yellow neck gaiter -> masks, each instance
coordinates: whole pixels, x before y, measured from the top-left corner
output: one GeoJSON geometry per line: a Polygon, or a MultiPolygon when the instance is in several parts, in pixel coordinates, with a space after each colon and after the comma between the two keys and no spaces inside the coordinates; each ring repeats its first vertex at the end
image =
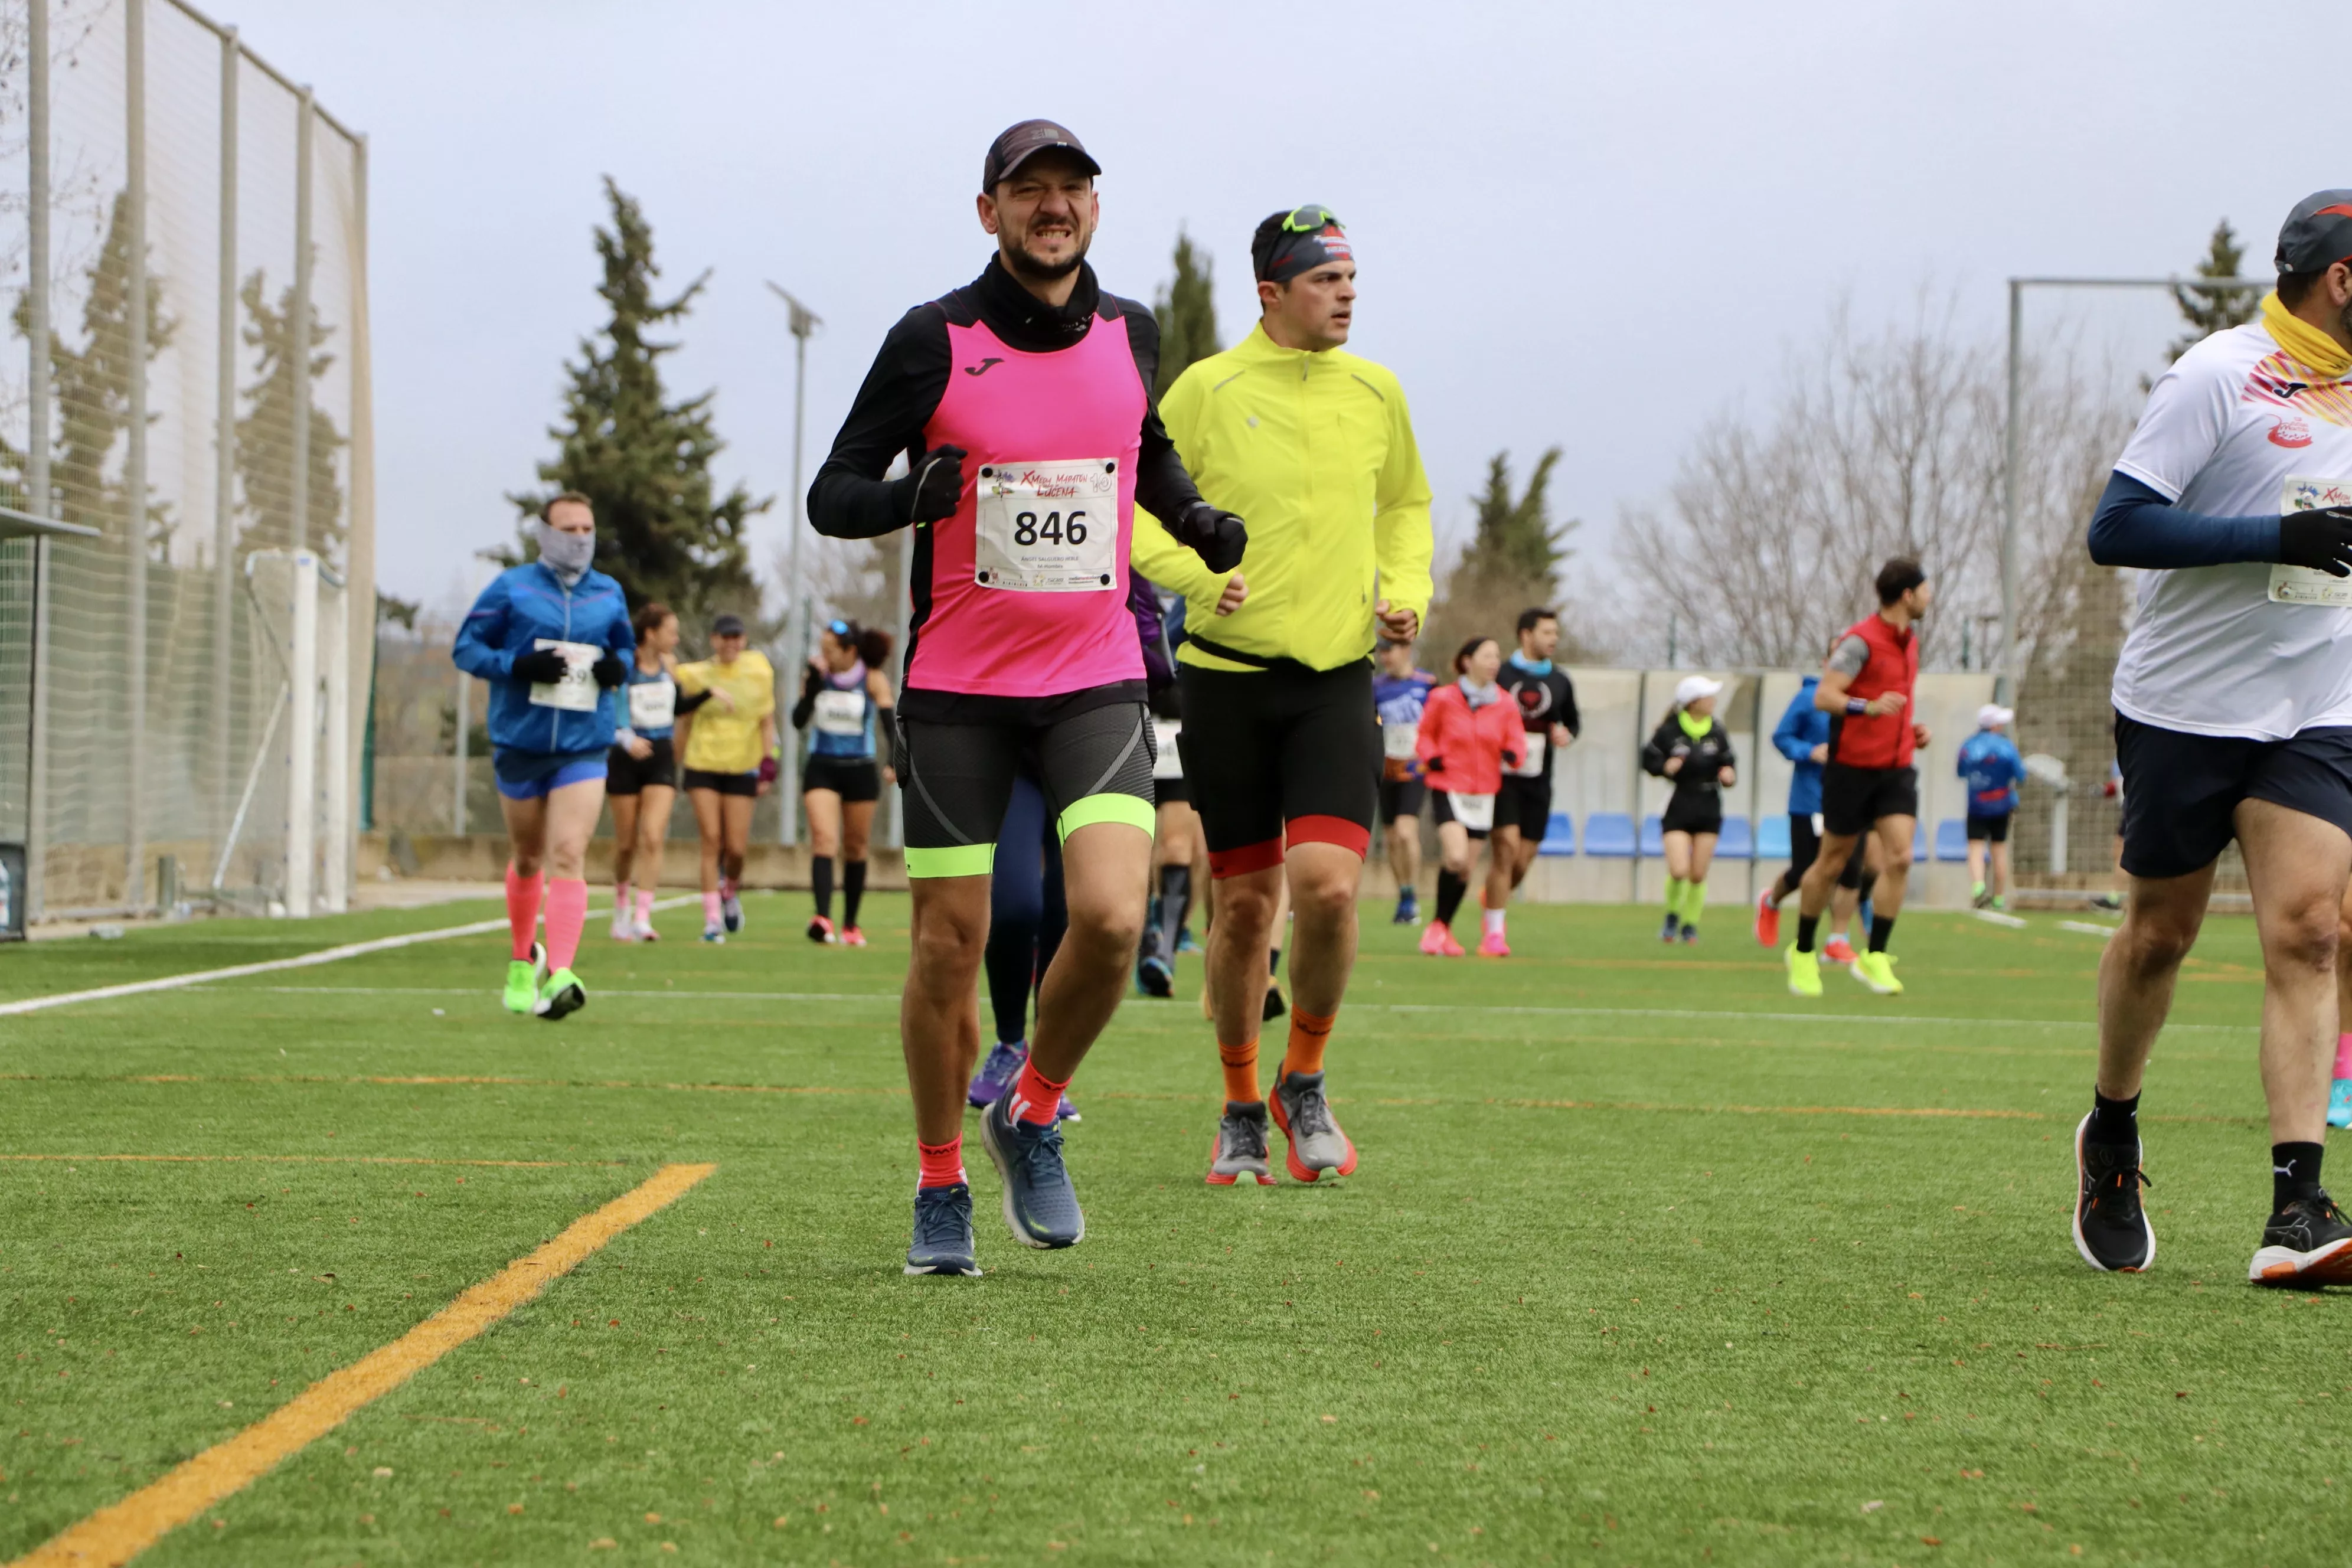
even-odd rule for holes
{"type": "Polygon", "coordinates": [[[2327,333],[2289,312],[2274,291],[2263,297],[2261,307],[2263,324],[2279,344],[2303,364],[2330,379],[2342,380],[2352,371],[2352,352],[2347,352],[2327,333]]]}

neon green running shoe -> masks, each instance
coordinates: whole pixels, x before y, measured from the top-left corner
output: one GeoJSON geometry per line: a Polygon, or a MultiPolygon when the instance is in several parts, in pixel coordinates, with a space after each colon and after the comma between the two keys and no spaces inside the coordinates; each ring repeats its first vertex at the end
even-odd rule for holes
{"type": "Polygon", "coordinates": [[[550,1021],[559,1020],[583,1006],[587,999],[585,988],[572,969],[564,968],[549,975],[539,990],[533,1011],[541,1018],[550,1021]]]}
{"type": "Polygon", "coordinates": [[[502,999],[505,1009],[518,1015],[530,1015],[534,1011],[546,963],[545,950],[542,945],[533,942],[530,959],[510,961],[502,999]]]}
{"type": "Polygon", "coordinates": [[[1865,952],[1858,955],[1850,969],[1855,979],[1875,994],[1883,995],[1900,994],[1905,987],[1893,973],[1894,957],[1885,952],[1865,952]]]}
{"type": "Polygon", "coordinates": [[[1788,984],[1790,994],[1801,997],[1820,997],[1822,994],[1818,955],[1810,952],[1802,952],[1792,945],[1786,952],[1788,984]]]}

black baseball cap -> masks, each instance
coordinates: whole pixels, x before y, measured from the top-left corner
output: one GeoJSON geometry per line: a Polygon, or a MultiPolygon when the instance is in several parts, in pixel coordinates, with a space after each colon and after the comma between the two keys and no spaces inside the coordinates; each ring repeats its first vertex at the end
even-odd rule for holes
{"type": "Polygon", "coordinates": [[[746,636],[746,627],[740,616],[733,613],[722,613],[715,617],[711,625],[712,637],[746,636]]]}
{"type": "Polygon", "coordinates": [[[1059,124],[1044,119],[1030,119],[1005,129],[992,143],[984,159],[982,192],[988,193],[1037,153],[1057,148],[1076,155],[1090,176],[1099,176],[1101,169],[1073,132],[1059,124]]]}
{"type": "Polygon", "coordinates": [[[2273,265],[2280,273],[2321,272],[2338,260],[2352,260],[2352,188],[2320,191],[2304,199],[2293,209],[2281,232],[2273,265]]]}

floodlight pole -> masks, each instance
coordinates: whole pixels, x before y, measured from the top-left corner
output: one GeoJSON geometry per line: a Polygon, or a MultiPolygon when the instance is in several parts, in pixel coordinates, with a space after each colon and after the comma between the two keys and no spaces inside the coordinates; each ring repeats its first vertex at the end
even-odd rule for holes
{"type": "MultiPolygon", "coordinates": [[[[797,681],[809,653],[810,611],[803,584],[804,488],[803,468],[804,445],[805,357],[808,340],[823,321],[780,285],[769,280],[765,285],[787,305],[790,331],[795,341],[795,386],[792,492],[792,540],[789,551],[786,647],[794,652],[787,682],[797,681]]],[[[780,843],[789,846],[797,842],[798,784],[798,746],[793,737],[785,737],[779,778],[783,796],[780,803],[780,843]]]]}
{"type": "Polygon", "coordinates": [[[2272,280],[2252,278],[2119,278],[2116,277],[2012,277],[2008,281],[2009,298],[2006,418],[2004,431],[2003,510],[2000,542],[2000,605],[1996,701],[2014,704],[2017,684],[2016,643],[2020,594],[2019,505],[2022,353],[2022,295],[2028,288],[2158,289],[2175,291],[2200,289],[2218,291],[2267,290],[2272,280]]]}

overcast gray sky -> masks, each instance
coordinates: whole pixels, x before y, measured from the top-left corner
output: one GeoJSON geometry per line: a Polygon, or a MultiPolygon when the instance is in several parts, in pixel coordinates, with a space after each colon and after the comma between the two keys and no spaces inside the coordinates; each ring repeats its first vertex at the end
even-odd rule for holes
{"type": "MultiPolygon", "coordinates": [[[[1215,256],[1220,324],[1230,342],[1250,321],[1247,234],[1267,210],[1320,200],[1349,222],[1365,290],[1351,346],[1394,367],[1408,390],[1443,523],[1462,517],[1490,452],[1564,447],[1555,500],[1596,565],[1622,505],[1656,497],[1696,425],[1730,405],[1761,406],[1788,357],[1844,293],[1864,324],[1904,312],[1925,279],[1951,293],[1972,324],[1994,329],[2011,272],[2170,272],[2194,261],[2216,217],[2231,216],[2265,266],[2284,210],[2313,188],[2352,184],[2352,160],[2320,104],[2281,79],[2282,58],[2343,60],[2352,41],[2352,5],[2304,10],[2292,44],[2229,26],[2210,2],[1744,5],[1205,4],[793,5],[671,0],[656,6],[592,0],[220,0],[217,16],[370,138],[381,579],[389,590],[441,603],[475,578],[467,555],[511,533],[503,491],[532,483],[566,357],[599,321],[590,237],[607,171],[645,204],[669,281],[714,273],[667,373],[676,391],[717,387],[722,475],[779,498],[754,546],[764,572],[790,528],[791,343],[763,277],[783,282],[826,319],[809,365],[809,468],[819,460],[884,331],[906,308],[971,278],[989,253],[971,210],[982,152],[1003,124],[1039,113],[1070,124],[1102,162],[1103,226],[1091,256],[1108,289],[1149,299],[1180,223],[1215,256]]],[[[2132,327],[2153,353],[2173,328],[2152,300],[2132,327]]]]}

